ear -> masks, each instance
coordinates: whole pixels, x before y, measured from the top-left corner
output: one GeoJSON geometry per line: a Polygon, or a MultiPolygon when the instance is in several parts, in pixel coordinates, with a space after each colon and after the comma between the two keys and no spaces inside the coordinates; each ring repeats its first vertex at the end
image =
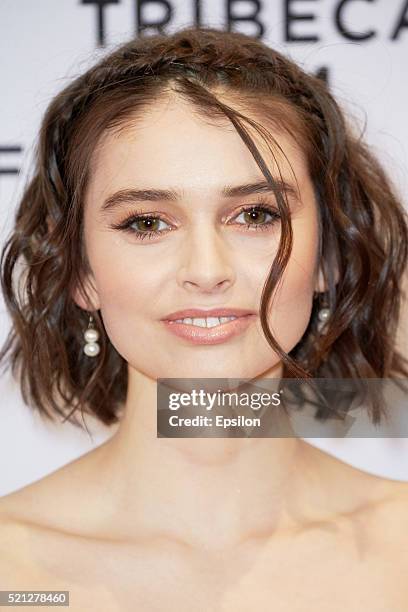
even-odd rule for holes
{"type": "Polygon", "coordinates": [[[81,287],[76,287],[72,294],[72,298],[79,307],[84,310],[89,311],[95,311],[100,309],[100,304],[99,295],[95,285],[95,281],[92,274],[88,274],[84,279],[81,287]]]}
{"type": "MultiPolygon", "coordinates": [[[[84,277],[82,283],[84,288],[78,287],[70,294],[75,303],[82,309],[88,311],[95,311],[100,309],[100,304],[98,292],[95,285],[95,281],[91,272],[84,277]]],[[[54,224],[49,216],[47,216],[46,221],[49,232],[52,232],[54,228],[54,224]]]]}
{"type": "MultiPolygon", "coordinates": [[[[319,267],[315,283],[315,291],[319,293],[323,293],[327,291],[328,290],[327,283],[326,283],[324,278],[323,273],[321,266],[319,266],[319,267]]],[[[336,265],[334,271],[334,273],[335,279],[334,283],[336,286],[339,280],[339,273],[337,265],[336,265]]]]}

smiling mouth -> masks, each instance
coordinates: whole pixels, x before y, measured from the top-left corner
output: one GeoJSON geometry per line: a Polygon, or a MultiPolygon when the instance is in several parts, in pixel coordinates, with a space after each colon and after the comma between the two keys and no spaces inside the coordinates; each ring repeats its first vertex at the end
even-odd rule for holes
{"type": "Polygon", "coordinates": [[[240,316],[187,318],[175,320],[164,320],[163,322],[168,330],[175,335],[193,344],[219,344],[243,333],[251,324],[256,318],[257,314],[248,314],[240,316]]]}
{"type": "Polygon", "coordinates": [[[233,316],[222,316],[220,317],[188,317],[181,319],[172,320],[166,321],[170,324],[175,324],[175,323],[203,328],[210,328],[217,327],[224,324],[228,322],[243,317],[233,316]]]}

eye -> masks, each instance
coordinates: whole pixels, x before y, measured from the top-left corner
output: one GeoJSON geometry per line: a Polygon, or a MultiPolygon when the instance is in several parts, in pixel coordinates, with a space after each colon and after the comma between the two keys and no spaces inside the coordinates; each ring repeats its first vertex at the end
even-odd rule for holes
{"type": "Polygon", "coordinates": [[[266,230],[276,223],[277,220],[280,219],[280,214],[270,206],[266,204],[255,205],[242,207],[238,219],[242,214],[244,222],[237,225],[245,225],[248,230],[266,230]],[[266,219],[269,214],[270,219],[266,221],[266,219]]]}
{"type": "MultiPolygon", "coordinates": [[[[138,240],[151,239],[157,236],[165,234],[173,230],[158,214],[137,212],[131,214],[120,223],[111,225],[112,229],[117,229],[129,233],[138,240]],[[159,224],[168,225],[167,229],[159,224]]],[[[243,215],[243,223],[227,223],[230,225],[243,225],[248,230],[269,230],[280,218],[280,214],[273,208],[267,204],[262,203],[254,205],[243,206],[233,218],[236,219],[243,215]]]]}
{"type": "Polygon", "coordinates": [[[173,228],[166,229],[160,227],[160,223],[167,225],[167,223],[160,217],[153,214],[132,213],[120,223],[115,225],[110,226],[114,229],[117,229],[128,232],[138,239],[142,240],[146,238],[150,239],[157,235],[161,235],[169,231],[173,228]]]}

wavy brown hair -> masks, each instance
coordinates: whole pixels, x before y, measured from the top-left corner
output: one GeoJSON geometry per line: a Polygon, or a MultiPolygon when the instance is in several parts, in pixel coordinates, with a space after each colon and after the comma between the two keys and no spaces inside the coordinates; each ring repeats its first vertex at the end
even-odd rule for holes
{"type": "MultiPolygon", "coordinates": [[[[226,118],[232,123],[275,192],[281,218],[281,241],[264,286],[260,310],[262,327],[267,340],[283,361],[283,378],[346,378],[357,379],[408,376],[407,360],[395,349],[402,294],[401,277],[407,266],[408,230],[404,209],[380,163],[348,123],[326,84],[262,42],[240,33],[188,27],[170,35],[156,35],[135,39],[120,46],[63,89],[51,102],[44,115],[37,146],[35,166],[17,210],[13,229],[1,254],[1,281],[5,302],[13,324],[0,355],[0,363],[10,363],[14,377],[19,376],[24,401],[52,419],[59,414],[77,425],[76,411],[91,413],[106,424],[116,423],[127,392],[127,363],[108,340],[99,311],[84,312],[71,298],[76,287],[85,292],[83,281],[90,269],[83,238],[83,204],[93,150],[106,130],[119,129],[144,111],[154,100],[174,91],[206,118],[226,118]],[[319,212],[319,261],[326,283],[325,302],[332,312],[324,334],[317,333],[318,295],[314,302],[309,324],[298,344],[288,354],[280,348],[266,323],[272,294],[289,260],[292,246],[292,227],[285,193],[281,191],[244,125],[249,125],[276,149],[280,147],[267,128],[271,126],[290,133],[305,154],[319,212]],[[101,351],[97,359],[89,359],[83,352],[83,336],[90,312],[101,334],[101,351]],[[339,283],[334,282],[333,268],[338,267],[339,283]],[[24,268],[17,274],[20,260],[24,268]]],[[[368,407],[374,423],[381,418],[381,405],[375,401],[368,407]]]]}

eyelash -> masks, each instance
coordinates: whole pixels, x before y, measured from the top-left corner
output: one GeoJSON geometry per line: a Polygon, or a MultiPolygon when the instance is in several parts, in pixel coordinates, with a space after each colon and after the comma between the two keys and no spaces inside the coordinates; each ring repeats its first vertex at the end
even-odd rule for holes
{"type": "MultiPolygon", "coordinates": [[[[130,226],[134,223],[144,219],[164,221],[159,215],[155,215],[151,213],[145,213],[141,212],[132,213],[119,223],[111,225],[112,229],[118,229],[129,233],[136,237],[138,240],[142,240],[146,238],[151,239],[156,236],[166,234],[172,229],[160,230],[143,231],[132,229],[130,226]]],[[[277,220],[281,218],[280,214],[274,209],[266,203],[261,202],[258,204],[241,207],[236,216],[238,216],[244,212],[268,212],[272,217],[272,219],[260,225],[247,223],[237,224],[246,226],[247,230],[255,229],[255,231],[263,231],[268,230],[271,226],[275,224],[277,220]]]]}

